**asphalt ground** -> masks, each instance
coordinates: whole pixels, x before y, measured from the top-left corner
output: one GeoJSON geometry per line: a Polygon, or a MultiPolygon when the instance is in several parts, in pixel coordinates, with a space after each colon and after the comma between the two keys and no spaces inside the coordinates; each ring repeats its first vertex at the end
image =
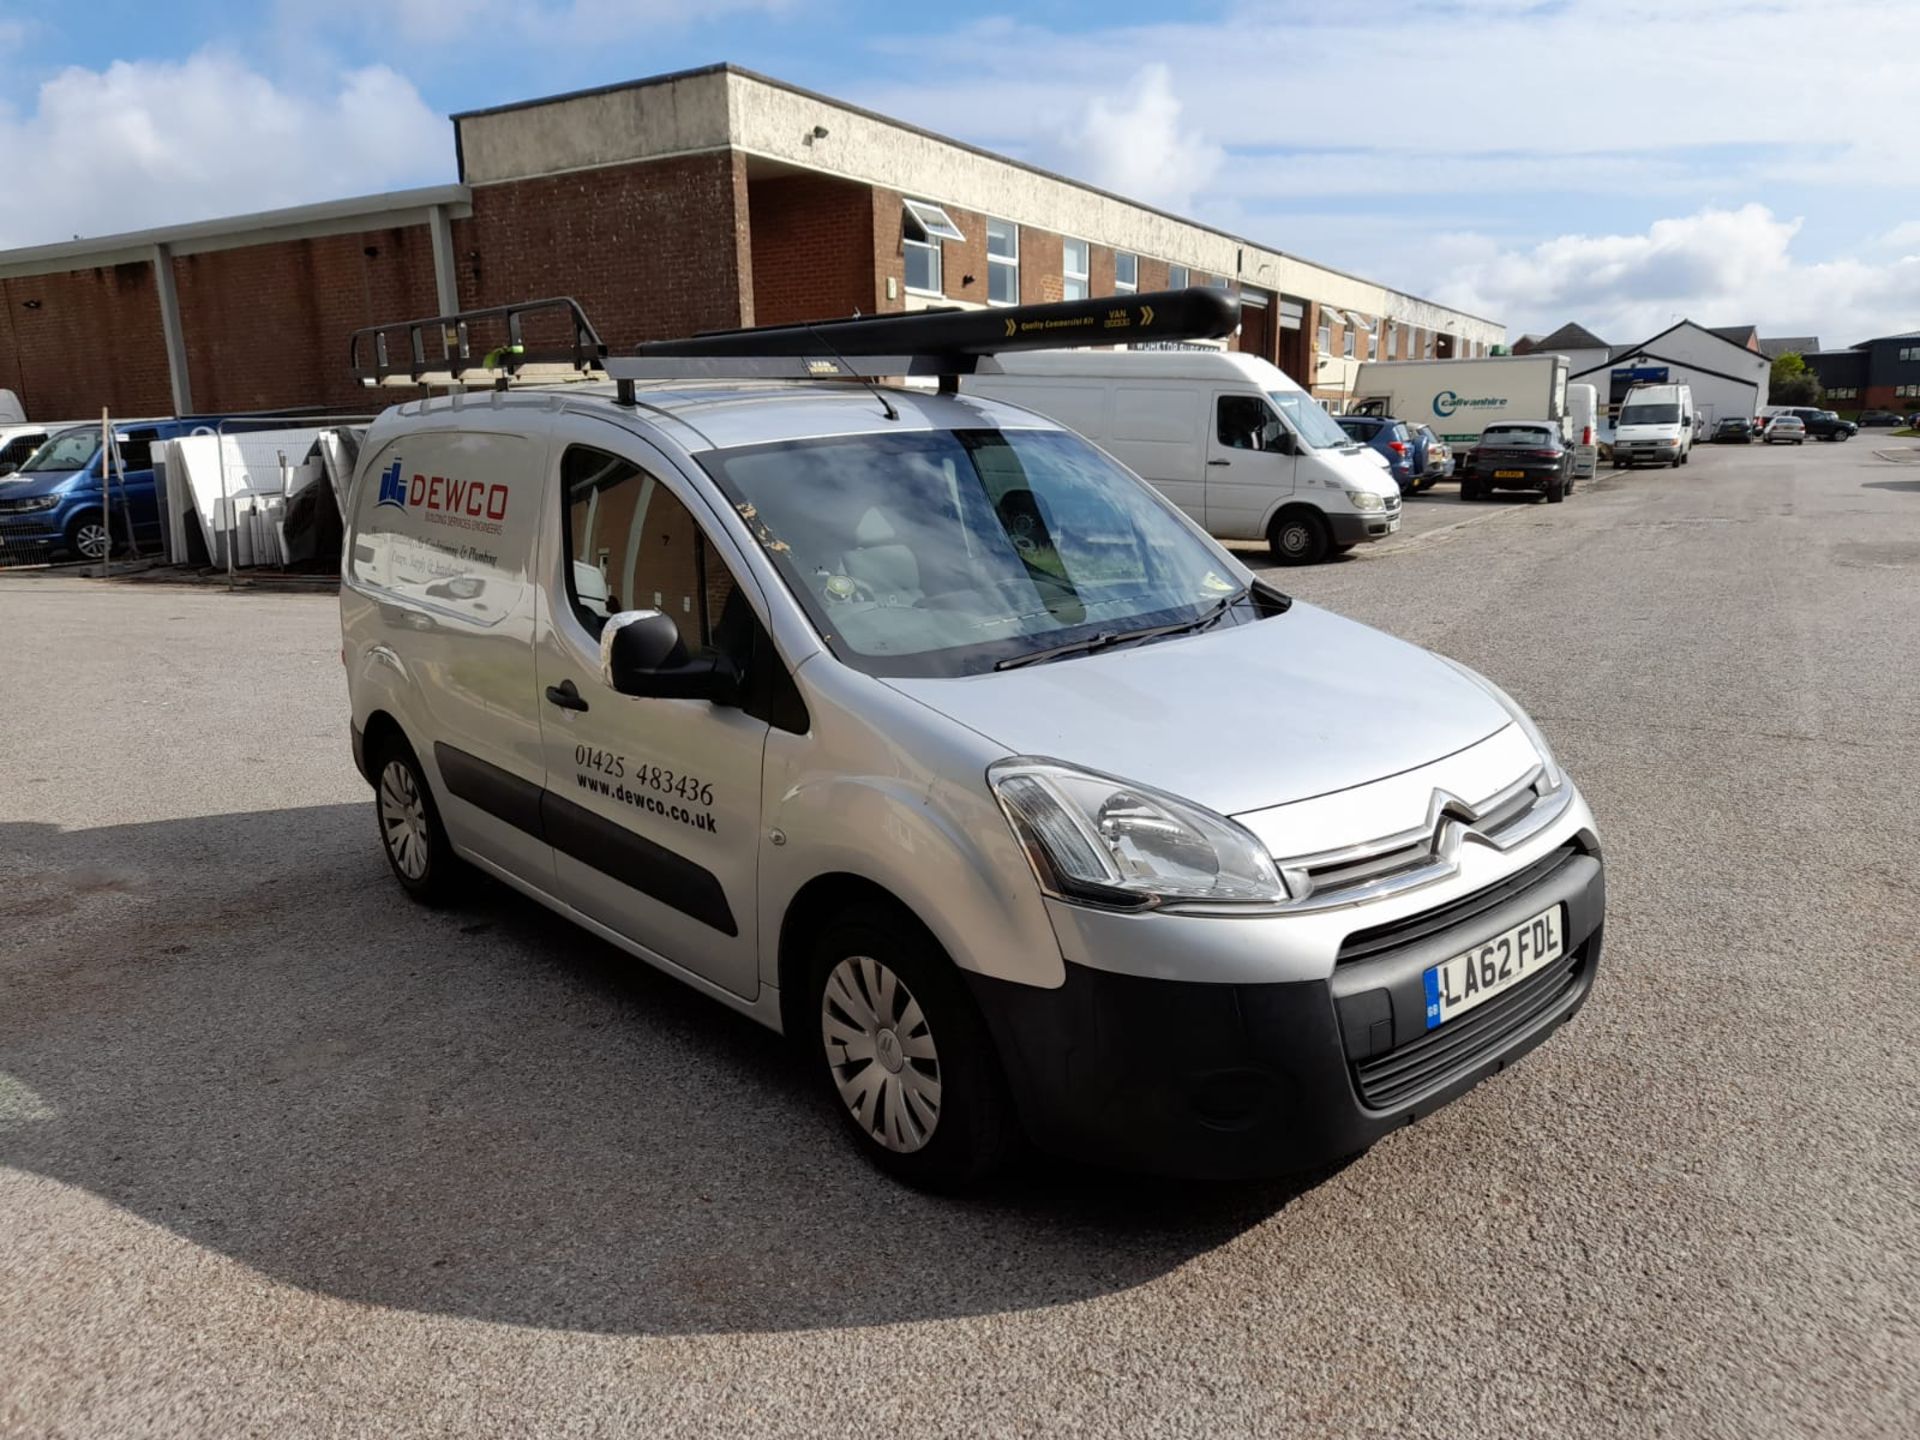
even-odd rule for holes
{"type": "Polygon", "coordinates": [[[1603,475],[1563,505],[1464,506],[1443,488],[1429,528],[1312,570],[1274,571],[1285,588],[1479,666],[1529,706],[1594,804],[1611,863],[1606,959],[1591,1004],[1527,1059],[1333,1174],[1299,1185],[1194,1187],[1038,1164],[965,1201],[929,1199],[882,1181],[853,1156],[775,1038],[491,887],[449,913],[405,903],[382,865],[369,795],[351,770],[332,600],[17,576],[0,590],[0,1435],[874,1435],[1911,1436],[1920,1410],[1920,943],[1920,464],[1909,442],[1846,444],[1702,451],[1686,469],[1603,475]]]}

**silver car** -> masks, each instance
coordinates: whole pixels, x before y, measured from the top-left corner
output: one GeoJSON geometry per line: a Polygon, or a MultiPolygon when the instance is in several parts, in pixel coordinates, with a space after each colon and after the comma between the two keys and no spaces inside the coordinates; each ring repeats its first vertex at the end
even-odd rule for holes
{"type": "Polygon", "coordinates": [[[842,384],[729,382],[642,387],[632,404],[589,393],[506,393],[417,401],[385,413],[368,431],[350,502],[341,608],[356,760],[375,792],[380,837],[397,882],[420,901],[457,900],[475,869],[800,1044],[859,1149],[909,1183],[955,1187],[989,1172],[1026,1140],[1068,1155],[1166,1172],[1223,1177],[1285,1173],[1351,1154],[1446,1102],[1541,1041],[1586,1001],[1600,960],[1605,882],[1591,813],[1535,726],[1501,689],[1458,664],[1275,591],[1140,480],[1077,435],[1024,410],[972,397],[842,384]]]}

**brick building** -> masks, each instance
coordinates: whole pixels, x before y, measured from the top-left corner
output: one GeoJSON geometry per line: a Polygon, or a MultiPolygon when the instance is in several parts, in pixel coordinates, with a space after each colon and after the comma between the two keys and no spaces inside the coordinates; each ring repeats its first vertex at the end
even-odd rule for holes
{"type": "Polygon", "coordinates": [[[1030,302],[1211,283],[1237,289],[1244,311],[1235,347],[1263,355],[1330,400],[1346,394],[1361,360],[1483,354],[1505,339],[1503,327],[768,78],[725,65],[454,116],[458,184],[0,253],[0,387],[18,391],[32,415],[141,414],[365,406],[346,369],[347,335],[362,325],[559,294],[578,297],[606,341],[617,346],[705,329],[950,305],[1030,302]]]}
{"type": "Polygon", "coordinates": [[[1890,410],[1905,414],[1920,411],[1920,331],[1866,340],[1844,349],[1812,350],[1802,356],[1819,380],[1827,402],[1840,411],[1851,413],[1866,409],[1890,410]]]}

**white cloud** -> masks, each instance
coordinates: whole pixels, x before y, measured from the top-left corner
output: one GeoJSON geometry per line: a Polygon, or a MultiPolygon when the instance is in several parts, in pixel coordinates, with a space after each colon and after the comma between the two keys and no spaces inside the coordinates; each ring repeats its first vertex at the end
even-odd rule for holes
{"type": "Polygon", "coordinates": [[[1802,222],[1780,218],[1759,204],[1735,209],[1707,209],[1683,218],[1661,219],[1638,235],[1562,235],[1527,248],[1501,248],[1470,237],[1451,237],[1455,261],[1433,284],[1435,298],[1478,313],[1503,316],[1514,333],[1541,332],[1573,319],[1614,343],[1632,343],[1666,328],[1677,314],[1707,325],[1759,324],[1763,333],[1819,334],[1825,345],[1844,345],[1874,335],[1920,328],[1920,254],[1881,263],[1846,258],[1808,264],[1792,252],[1802,222]]]}
{"type": "Polygon", "coordinates": [[[1174,95],[1166,67],[1157,64],[1144,67],[1134,76],[1131,86],[1113,103],[1101,94],[1087,100],[1079,124],[1067,134],[1061,147],[1066,164],[1093,184],[1148,203],[1177,210],[1190,207],[1196,194],[1207,189],[1224,161],[1225,152],[1182,122],[1182,104],[1174,95]]]}
{"type": "Polygon", "coordinates": [[[447,121],[426,106],[410,82],[383,65],[347,71],[313,93],[284,87],[231,56],[207,50],[180,62],[115,61],[102,71],[70,67],[41,85],[34,110],[22,116],[0,110],[0,155],[6,155],[9,192],[32,200],[0,209],[0,248],[51,242],[321,200],[452,178],[452,145],[447,121]]]}

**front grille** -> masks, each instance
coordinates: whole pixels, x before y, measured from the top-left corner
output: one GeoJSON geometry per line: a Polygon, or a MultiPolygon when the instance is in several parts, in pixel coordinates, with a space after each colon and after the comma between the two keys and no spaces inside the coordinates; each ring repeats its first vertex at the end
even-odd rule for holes
{"type": "Polygon", "coordinates": [[[1583,945],[1547,970],[1469,1012],[1384,1055],[1353,1065],[1353,1077],[1362,1102],[1373,1110],[1391,1109],[1438,1089],[1503,1049],[1515,1035],[1571,1008],[1579,996],[1584,977],[1587,946],[1583,945]]]}
{"type": "Polygon", "coordinates": [[[1544,881],[1581,852],[1571,843],[1550,853],[1534,864],[1490,886],[1442,906],[1350,934],[1338,953],[1335,964],[1344,965],[1367,959],[1384,952],[1410,945],[1453,926],[1464,924],[1504,903],[1509,898],[1544,881]]]}

